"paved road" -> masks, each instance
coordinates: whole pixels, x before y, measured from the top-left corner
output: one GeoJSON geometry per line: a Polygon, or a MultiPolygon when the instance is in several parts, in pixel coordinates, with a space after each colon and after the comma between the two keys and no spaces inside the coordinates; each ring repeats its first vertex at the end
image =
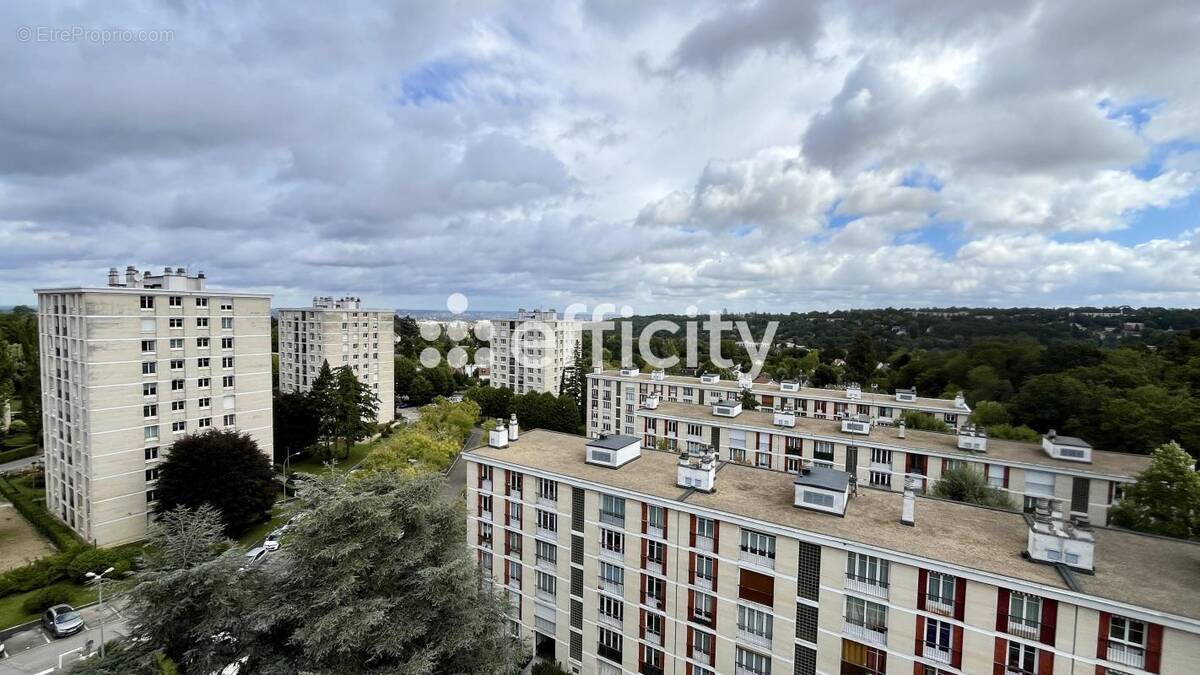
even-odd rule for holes
{"type": "MultiPolygon", "coordinates": [[[[452,501],[462,499],[462,494],[466,487],[466,462],[462,459],[461,452],[447,472],[447,484],[445,494],[446,498],[452,501]]],[[[462,451],[473,449],[479,445],[482,435],[482,430],[476,426],[471,431],[463,446],[462,451]]]]}
{"type": "Polygon", "coordinates": [[[100,642],[100,623],[104,624],[105,640],[109,641],[128,634],[127,622],[106,604],[103,622],[99,610],[96,606],[81,608],[87,629],[73,636],[56,640],[52,638],[38,626],[16,634],[4,640],[9,657],[0,661],[0,675],[46,675],[57,672],[64,672],[86,651],[90,652],[87,642],[92,641],[91,649],[97,649],[100,642]],[[64,667],[64,671],[59,671],[60,661],[64,667]]]}
{"type": "Polygon", "coordinates": [[[0,474],[20,471],[29,467],[36,462],[40,463],[43,458],[42,452],[29,457],[12,461],[6,463],[0,464],[0,474]]]}

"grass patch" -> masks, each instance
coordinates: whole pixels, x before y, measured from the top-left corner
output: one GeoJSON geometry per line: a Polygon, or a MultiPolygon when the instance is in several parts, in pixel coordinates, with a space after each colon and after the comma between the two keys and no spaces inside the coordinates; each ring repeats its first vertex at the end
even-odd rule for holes
{"type": "Polygon", "coordinates": [[[276,529],[285,523],[289,516],[285,508],[280,506],[276,506],[271,510],[271,520],[256,525],[246,532],[237,538],[238,543],[243,546],[250,547],[258,544],[272,531],[276,529]]]}
{"type": "MultiPolygon", "coordinates": [[[[0,599],[0,629],[22,624],[40,618],[37,613],[28,613],[23,608],[24,601],[42,589],[11,595],[0,599]]],[[[71,595],[67,603],[76,608],[96,601],[97,593],[95,588],[72,583],[63,585],[70,589],[71,595]]]]}
{"type": "Polygon", "coordinates": [[[38,447],[32,436],[26,430],[7,434],[0,442],[0,464],[31,456],[36,454],[38,447]]]}
{"type": "MultiPolygon", "coordinates": [[[[378,441],[354,444],[351,449],[348,457],[344,459],[339,458],[336,465],[338,469],[345,470],[358,464],[362,461],[378,441]]],[[[328,472],[328,468],[321,460],[314,457],[310,457],[294,461],[289,464],[289,472],[301,472],[321,475],[328,472]]]]}

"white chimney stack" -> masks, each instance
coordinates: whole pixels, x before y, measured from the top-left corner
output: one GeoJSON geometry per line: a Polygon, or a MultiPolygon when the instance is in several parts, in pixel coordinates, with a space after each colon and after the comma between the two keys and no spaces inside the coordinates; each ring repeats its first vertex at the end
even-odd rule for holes
{"type": "Polygon", "coordinates": [[[505,428],[504,420],[498,418],[494,427],[489,432],[489,446],[495,448],[504,448],[508,446],[509,435],[505,428]]]}
{"type": "Polygon", "coordinates": [[[897,430],[897,437],[903,440],[906,436],[906,424],[902,419],[899,423],[897,430]]]}
{"type": "Polygon", "coordinates": [[[508,439],[511,443],[517,441],[519,437],[519,428],[517,416],[514,412],[510,417],[508,424],[508,439]]]}
{"type": "Polygon", "coordinates": [[[908,526],[915,526],[915,481],[911,478],[906,478],[903,491],[901,523],[908,526]]]}

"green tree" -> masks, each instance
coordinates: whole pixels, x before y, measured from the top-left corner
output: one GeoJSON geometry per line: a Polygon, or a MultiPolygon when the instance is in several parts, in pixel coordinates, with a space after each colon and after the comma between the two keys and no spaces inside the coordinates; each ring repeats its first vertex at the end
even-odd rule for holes
{"type": "Polygon", "coordinates": [[[507,419],[511,412],[513,394],[511,390],[503,387],[493,387],[481,385],[470,388],[465,392],[464,397],[477,403],[480,408],[480,414],[487,418],[503,418],[507,419]]]}
{"type": "Polygon", "coordinates": [[[968,466],[960,466],[945,470],[933,487],[932,494],[937,497],[984,506],[1012,509],[1012,501],[1003,491],[989,485],[982,471],[968,466]]]}
{"type": "Polygon", "coordinates": [[[1010,412],[1017,423],[1024,424],[1044,433],[1052,428],[1064,433],[1080,433],[1085,430],[1085,423],[1080,420],[1088,415],[1087,411],[1095,402],[1095,391],[1075,377],[1064,374],[1046,374],[1030,378],[1010,402],[1010,412]]]}
{"type": "Polygon", "coordinates": [[[950,429],[948,425],[941,420],[926,412],[914,411],[905,411],[901,417],[908,429],[942,432],[948,432],[950,429]]]}
{"type": "Polygon", "coordinates": [[[327,457],[332,457],[334,453],[332,446],[337,436],[337,413],[336,409],[337,385],[336,376],[326,359],[322,365],[307,394],[308,402],[316,414],[318,436],[325,445],[323,454],[327,457]]]}
{"type": "Polygon", "coordinates": [[[282,463],[290,454],[303,453],[319,441],[320,429],[320,414],[313,404],[312,397],[305,393],[275,393],[273,404],[273,427],[275,462],[282,463]]]}
{"type": "Polygon", "coordinates": [[[473,401],[467,400],[456,403],[444,398],[439,398],[433,403],[422,407],[421,416],[415,426],[430,433],[434,438],[449,440],[459,445],[466,439],[480,415],[480,406],[473,401]]]}
{"type": "Polygon", "coordinates": [[[1138,476],[1138,481],[1126,488],[1123,498],[1110,511],[1109,518],[1111,523],[1117,526],[1144,532],[1180,538],[1200,539],[1200,475],[1195,470],[1196,460],[1174,441],[1162,445],[1153,452],[1150,466],[1138,476]]]}
{"type": "Polygon", "coordinates": [[[878,360],[875,353],[874,345],[869,335],[862,331],[858,331],[855,335],[846,356],[846,375],[849,381],[860,383],[865,388],[869,383],[875,371],[878,360]]]}
{"type": "Polygon", "coordinates": [[[838,380],[837,370],[830,365],[825,363],[819,363],[812,372],[811,382],[812,386],[820,388],[835,384],[838,380]]]}
{"type": "Polygon", "coordinates": [[[1011,420],[1009,413],[1003,404],[995,401],[983,400],[976,403],[973,408],[970,418],[973,424],[987,428],[991,428],[994,425],[1008,424],[1011,420]]]}
{"type": "Polygon", "coordinates": [[[413,382],[418,372],[417,363],[414,359],[397,356],[394,360],[394,387],[395,399],[397,402],[404,401],[409,397],[413,382]]]}
{"type": "Polygon", "coordinates": [[[277,489],[271,462],[248,434],[225,430],[214,430],[184,437],[173,443],[169,453],[159,466],[159,475],[156,489],[158,501],[157,512],[164,513],[180,507],[197,508],[207,504],[220,512],[227,533],[234,536],[269,517],[277,489]]]}
{"type": "Polygon", "coordinates": [[[578,415],[578,425],[585,424],[584,412],[586,403],[585,396],[586,384],[585,379],[582,375],[584,366],[581,343],[577,343],[572,354],[572,365],[564,367],[560,385],[559,396],[575,402],[578,415]]]}
{"type": "Polygon", "coordinates": [[[744,410],[756,410],[758,406],[757,400],[751,389],[742,389],[740,396],[740,401],[744,410]]]}
{"type": "Polygon", "coordinates": [[[417,405],[423,405],[429,403],[437,395],[433,386],[427,377],[426,372],[418,372],[412,379],[408,395],[410,404],[417,405]]]}
{"type": "Polygon", "coordinates": [[[409,475],[446,469],[461,447],[461,442],[450,438],[436,436],[427,429],[411,426],[399,430],[370,451],[365,459],[361,468],[364,472],[391,471],[409,475]]]}
{"type": "Polygon", "coordinates": [[[361,381],[349,366],[343,366],[337,370],[333,392],[332,412],[334,419],[335,436],[343,441],[343,457],[348,457],[350,449],[357,440],[371,434],[374,430],[378,412],[379,399],[367,384],[361,381]]]}

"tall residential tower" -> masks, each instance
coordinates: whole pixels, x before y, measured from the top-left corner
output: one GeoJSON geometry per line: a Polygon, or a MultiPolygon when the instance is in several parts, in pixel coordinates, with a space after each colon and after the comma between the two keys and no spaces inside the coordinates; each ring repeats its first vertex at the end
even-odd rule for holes
{"type": "Polygon", "coordinates": [[[559,395],[564,370],[575,366],[576,351],[580,347],[582,325],[579,320],[559,319],[555,310],[526,310],[521,308],[515,320],[493,320],[491,386],[507,388],[518,394],[545,392],[559,395]]]}
{"type": "Polygon", "coordinates": [[[154,505],[158,463],[178,437],[219,427],[248,432],[268,458],[272,452],[272,409],[269,295],[207,290],[204,272],[191,276],[182,268],[167,268],[158,276],[129,266],[122,277],[115,267],[109,270],[107,287],[37,289],[46,477],[47,509],[86,540],[97,545],[118,544],[142,539],[154,505]]]}

